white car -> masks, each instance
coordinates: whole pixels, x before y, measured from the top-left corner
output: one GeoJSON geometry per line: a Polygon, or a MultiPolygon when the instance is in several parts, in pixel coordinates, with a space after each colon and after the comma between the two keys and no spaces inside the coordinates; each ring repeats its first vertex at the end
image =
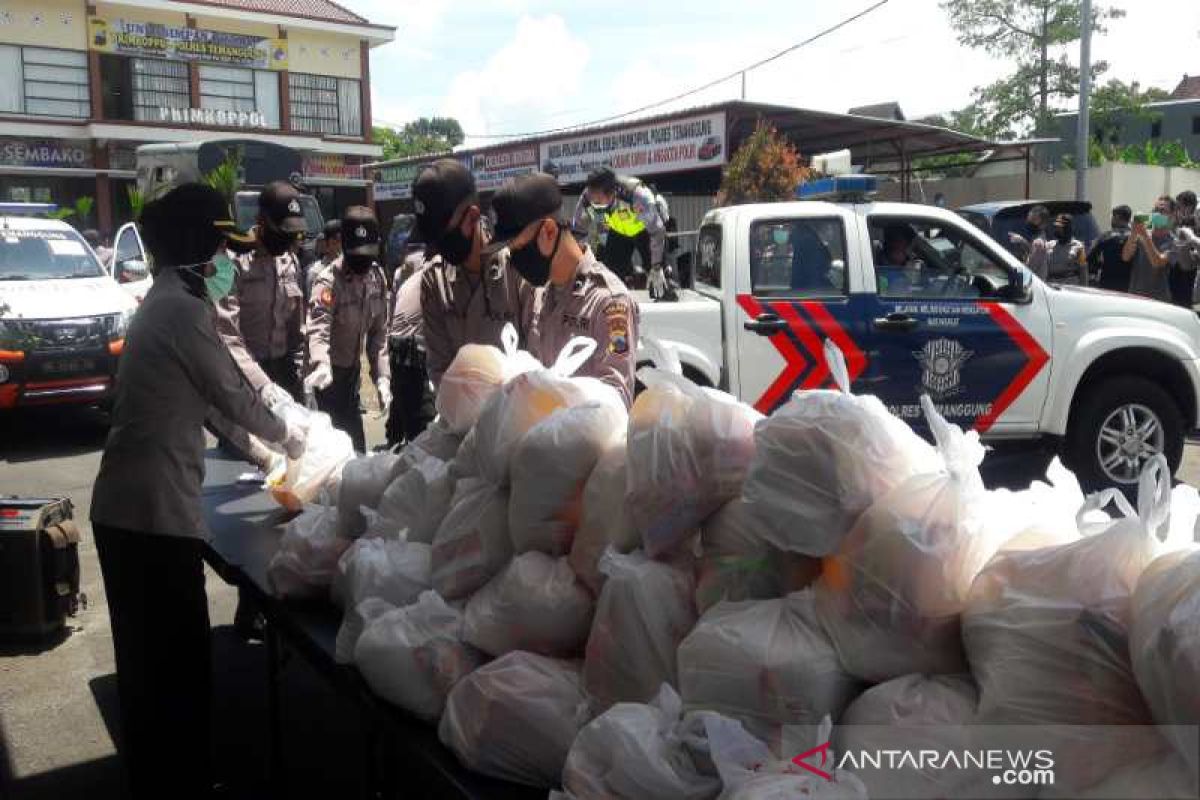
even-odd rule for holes
{"type": "Polygon", "coordinates": [[[26,406],[53,404],[96,404],[111,398],[127,328],[138,303],[111,277],[79,234],[66,222],[13,215],[21,210],[10,205],[0,209],[0,411],[26,406]]]}
{"type": "MultiPolygon", "coordinates": [[[[1132,485],[1149,456],[1163,452],[1174,471],[1180,463],[1185,436],[1196,428],[1200,414],[1200,318],[1191,310],[1128,295],[1042,282],[993,239],[955,213],[934,206],[875,202],[861,192],[846,202],[804,201],[716,208],[705,216],[698,235],[696,290],[681,292],[681,303],[641,303],[641,334],[672,345],[691,379],[726,389],[766,414],[785,402],[795,390],[831,386],[822,342],[830,338],[845,352],[854,392],[877,395],[897,415],[920,427],[919,396],[929,394],[946,417],[991,439],[1044,439],[1052,442],[1087,486],[1132,485]],[[885,243],[899,240],[900,259],[887,259],[885,243]]],[[[642,349],[639,362],[653,361],[652,348],[642,349]]]]}
{"type": "Polygon", "coordinates": [[[110,268],[112,276],[128,294],[139,303],[143,300],[152,283],[143,243],[135,223],[131,222],[121,226],[114,238],[113,253],[110,268]]]}

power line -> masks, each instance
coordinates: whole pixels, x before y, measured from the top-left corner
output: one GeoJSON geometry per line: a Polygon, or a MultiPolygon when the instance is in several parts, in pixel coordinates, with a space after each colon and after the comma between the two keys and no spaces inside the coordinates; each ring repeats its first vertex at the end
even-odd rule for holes
{"type": "Polygon", "coordinates": [[[527,132],[496,134],[465,134],[466,138],[479,139],[502,139],[530,137],[557,133],[618,120],[636,114],[694,95],[770,63],[780,58],[817,41],[856,21],[887,4],[890,0],[878,0],[874,4],[807,38],[761,60],[697,87],[658,101],[621,113],[572,125],[527,132]]]}

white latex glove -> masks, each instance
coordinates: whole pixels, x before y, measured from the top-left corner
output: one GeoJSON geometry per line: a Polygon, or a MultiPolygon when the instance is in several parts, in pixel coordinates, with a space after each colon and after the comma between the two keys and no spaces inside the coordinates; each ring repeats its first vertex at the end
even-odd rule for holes
{"type": "Polygon", "coordinates": [[[647,287],[652,298],[656,298],[665,297],[667,290],[667,285],[665,272],[662,266],[652,266],[647,277],[647,287]]]}
{"type": "Polygon", "coordinates": [[[381,377],[377,384],[377,389],[380,409],[383,414],[387,413],[393,399],[390,384],[390,379],[386,377],[381,377]]]}
{"type": "Polygon", "coordinates": [[[283,403],[292,402],[293,399],[289,393],[277,384],[273,382],[269,382],[260,390],[260,397],[268,409],[274,409],[283,403]]]}
{"type": "Polygon", "coordinates": [[[308,393],[324,389],[331,385],[333,378],[330,366],[326,363],[320,363],[314,369],[304,380],[304,390],[308,393]]]}
{"type": "Polygon", "coordinates": [[[283,447],[289,459],[295,460],[300,458],[303,454],[305,450],[307,431],[298,425],[292,423],[288,423],[286,437],[283,443],[283,447]]]}

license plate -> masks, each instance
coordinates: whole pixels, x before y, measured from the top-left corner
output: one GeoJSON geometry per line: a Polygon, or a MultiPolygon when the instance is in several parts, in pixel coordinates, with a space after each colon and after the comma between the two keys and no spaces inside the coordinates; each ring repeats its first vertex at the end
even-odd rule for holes
{"type": "Polygon", "coordinates": [[[91,359],[56,359],[47,361],[42,364],[42,372],[47,375],[62,375],[86,373],[95,370],[95,361],[91,359]]]}

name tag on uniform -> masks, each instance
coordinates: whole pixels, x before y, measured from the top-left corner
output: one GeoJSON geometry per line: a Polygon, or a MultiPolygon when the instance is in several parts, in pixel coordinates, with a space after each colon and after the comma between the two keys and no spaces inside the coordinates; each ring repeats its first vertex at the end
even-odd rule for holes
{"type": "Polygon", "coordinates": [[[563,324],[568,327],[585,331],[589,330],[590,324],[588,318],[578,315],[564,313],[562,317],[563,324]]]}

